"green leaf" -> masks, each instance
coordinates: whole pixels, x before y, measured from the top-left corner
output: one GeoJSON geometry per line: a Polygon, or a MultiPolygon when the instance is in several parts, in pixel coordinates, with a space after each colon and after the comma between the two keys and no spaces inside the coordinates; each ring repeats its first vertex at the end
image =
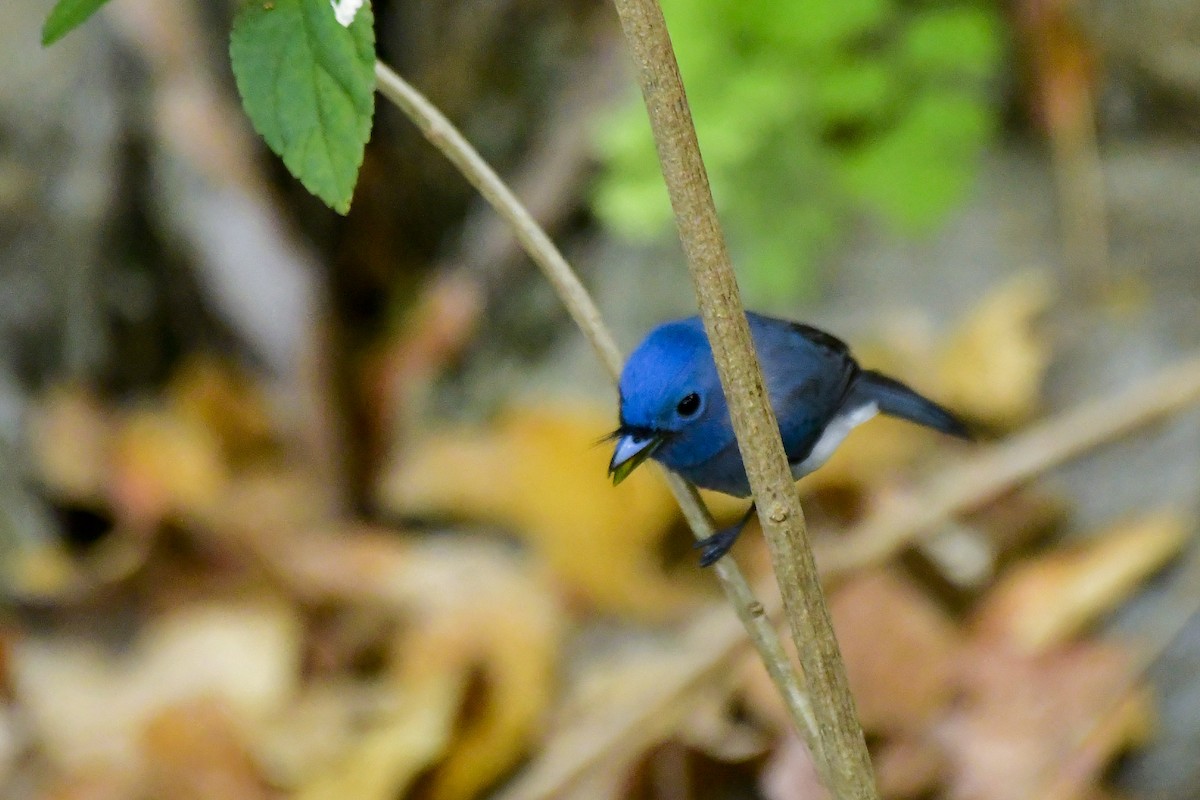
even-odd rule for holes
{"type": "MultiPolygon", "coordinates": [[[[873,212],[899,232],[918,236],[942,220],[966,195],[998,114],[992,86],[1002,61],[1004,30],[993,3],[976,0],[789,0],[751,4],[742,0],[661,0],[675,44],[714,195],[741,268],[746,298],[775,308],[817,285],[815,269],[831,247],[845,238],[863,212],[873,212]]],[[[598,143],[605,169],[594,186],[593,203],[598,215],[620,233],[636,237],[662,235],[670,216],[640,98],[611,116],[598,143]]]]}
{"type": "Polygon", "coordinates": [[[43,26],[42,35],[42,46],[48,46],[56,42],[95,13],[108,0],[59,0],[52,10],[43,26]]]}
{"type": "Polygon", "coordinates": [[[908,112],[897,126],[848,159],[845,167],[848,187],[865,202],[887,215],[890,221],[911,232],[927,231],[964,195],[974,176],[974,168],[992,127],[992,115],[987,107],[970,96],[953,91],[939,92],[930,91],[916,98],[908,112]]]}
{"type": "Polygon", "coordinates": [[[892,0],[788,0],[786,2],[764,3],[739,2],[734,4],[735,23],[738,28],[754,32],[764,42],[789,49],[809,52],[827,50],[843,45],[871,31],[883,23],[896,11],[892,0]]]}
{"type": "Polygon", "coordinates": [[[995,14],[984,8],[956,7],[929,11],[917,17],[904,35],[900,43],[900,57],[907,67],[919,74],[943,78],[958,76],[982,80],[993,74],[1002,57],[1000,24],[995,14]]]}
{"type": "Polygon", "coordinates": [[[860,56],[840,63],[829,65],[814,93],[812,104],[814,110],[826,124],[874,123],[890,110],[898,93],[898,78],[892,65],[882,61],[860,56]]]}
{"type": "Polygon", "coordinates": [[[231,36],[230,55],[237,85],[245,108],[256,130],[302,184],[339,213],[347,213],[371,128],[374,109],[374,42],[373,17],[369,3],[364,5],[348,28],[338,23],[328,0],[254,0],[237,14],[231,36]]]}

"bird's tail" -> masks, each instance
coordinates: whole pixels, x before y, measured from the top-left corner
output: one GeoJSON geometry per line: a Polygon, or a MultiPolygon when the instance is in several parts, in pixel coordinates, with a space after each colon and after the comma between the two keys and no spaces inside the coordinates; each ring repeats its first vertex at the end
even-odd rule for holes
{"type": "Polygon", "coordinates": [[[971,434],[965,425],[951,412],[919,394],[902,383],[875,371],[861,370],[856,377],[848,402],[855,406],[873,401],[882,413],[907,420],[963,439],[972,439],[971,434]]]}

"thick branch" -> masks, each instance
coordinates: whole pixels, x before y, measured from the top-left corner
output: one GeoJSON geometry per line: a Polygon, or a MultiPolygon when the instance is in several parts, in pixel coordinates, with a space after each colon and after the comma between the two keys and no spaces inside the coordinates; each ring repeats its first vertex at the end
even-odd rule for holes
{"type": "Polygon", "coordinates": [[[826,760],[825,781],[838,799],[878,797],[869,757],[822,592],[798,496],[766,392],[726,245],[720,228],[679,71],[658,0],[614,0],[622,26],[633,53],[660,160],[701,313],[730,410],[730,414],[782,594],[785,610],[801,660],[819,730],[818,740],[808,742],[811,750],[826,760]]]}
{"type": "MultiPolygon", "coordinates": [[[[380,92],[404,112],[430,142],[438,148],[511,226],[519,242],[545,275],[614,381],[619,377],[623,358],[591,297],[555,245],[500,178],[442,113],[387,65],[376,62],[376,76],[380,92]]],[[[715,568],[724,591],[782,697],[797,729],[810,737],[816,736],[816,723],[801,680],[785,652],[778,635],[733,558],[723,559],[715,568]]],[[[679,477],[668,473],[668,482],[696,539],[708,538],[714,531],[714,523],[695,491],[679,477]]]]}

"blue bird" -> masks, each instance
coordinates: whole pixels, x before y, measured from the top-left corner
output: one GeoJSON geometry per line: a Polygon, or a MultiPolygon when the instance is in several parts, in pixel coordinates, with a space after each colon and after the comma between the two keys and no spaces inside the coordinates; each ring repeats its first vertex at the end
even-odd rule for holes
{"type": "MultiPolygon", "coordinates": [[[[620,426],[608,438],[616,442],[608,472],[615,486],[650,457],[697,486],[743,498],[751,493],[708,341],[698,316],[663,323],[651,331],[630,356],[619,380],[620,426]]],[[[950,412],[896,380],[874,371],[861,369],[844,342],[814,327],[753,313],[746,314],[793,476],[798,479],[823,465],[852,429],[880,413],[900,418],[961,438],[971,438],[966,427],[950,412]]],[[[727,553],[753,512],[753,504],[741,522],[697,543],[702,567],[710,565],[727,553]]]]}

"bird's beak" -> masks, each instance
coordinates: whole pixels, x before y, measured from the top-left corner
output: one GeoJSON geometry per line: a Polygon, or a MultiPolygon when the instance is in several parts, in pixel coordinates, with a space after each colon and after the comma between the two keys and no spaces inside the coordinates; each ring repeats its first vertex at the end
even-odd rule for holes
{"type": "Polygon", "coordinates": [[[664,443],[664,436],[659,433],[652,433],[638,432],[619,435],[608,471],[614,486],[620,483],[638,466],[655,452],[664,443]]]}

